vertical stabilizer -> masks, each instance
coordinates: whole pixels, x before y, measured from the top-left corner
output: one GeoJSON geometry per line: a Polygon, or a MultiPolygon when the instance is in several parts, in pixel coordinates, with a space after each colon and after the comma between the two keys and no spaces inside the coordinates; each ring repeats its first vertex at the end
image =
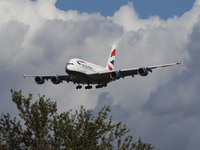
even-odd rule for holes
{"type": "Polygon", "coordinates": [[[113,45],[110,53],[106,67],[106,69],[110,70],[110,71],[114,70],[114,65],[116,50],[116,45],[113,45]]]}

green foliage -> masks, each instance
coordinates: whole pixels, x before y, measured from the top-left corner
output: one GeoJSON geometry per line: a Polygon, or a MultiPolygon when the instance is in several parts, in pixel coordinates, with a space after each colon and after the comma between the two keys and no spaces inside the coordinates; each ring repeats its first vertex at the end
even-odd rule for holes
{"type": "Polygon", "coordinates": [[[111,111],[109,106],[104,106],[99,112],[97,117],[92,116],[92,110],[86,110],[82,105],[79,111],[76,110],[74,114],[70,111],[64,112],[60,114],[57,114],[57,107],[56,102],[51,102],[49,98],[45,100],[45,96],[39,97],[40,98],[31,105],[32,95],[31,93],[27,99],[22,95],[22,91],[19,92],[11,90],[12,96],[12,101],[16,104],[19,111],[19,115],[20,119],[17,121],[16,117],[12,120],[9,114],[5,115],[1,113],[0,124],[0,150],[3,149],[65,149],[69,150],[80,149],[93,149],[97,150],[100,149],[106,150],[115,149],[128,149],[143,150],[154,149],[150,144],[143,143],[139,137],[138,142],[132,142],[134,137],[129,135],[126,137],[124,137],[130,130],[124,125],[120,122],[112,125],[112,117],[108,118],[108,112],[111,111]]]}

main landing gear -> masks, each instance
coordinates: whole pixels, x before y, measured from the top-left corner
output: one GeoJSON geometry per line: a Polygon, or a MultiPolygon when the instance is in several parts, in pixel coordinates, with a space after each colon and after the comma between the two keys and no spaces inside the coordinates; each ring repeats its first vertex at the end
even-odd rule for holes
{"type": "MultiPolygon", "coordinates": [[[[84,87],[86,88],[84,89],[91,89],[93,87],[89,85],[84,87]]],[[[81,89],[82,87],[82,85],[78,84],[80,85],[76,86],[76,89],[81,89]]]]}
{"type": "Polygon", "coordinates": [[[105,84],[100,84],[95,87],[97,88],[102,88],[107,86],[106,82],[105,84]]]}
{"type": "Polygon", "coordinates": [[[76,89],[81,89],[82,87],[83,86],[80,85],[76,86],[76,89]]]}
{"type": "Polygon", "coordinates": [[[92,89],[92,86],[89,85],[84,88],[86,89],[92,89]]]}
{"type": "MultiPolygon", "coordinates": [[[[98,88],[102,88],[107,86],[106,82],[105,84],[99,84],[95,87],[98,89],[98,88]]],[[[85,89],[92,89],[92,86],[88,84],[89,85],[85,86],[85,89]]],[[[82,87],[82,85],[78,84],[80,85],[76,86],[76,89],[81,89],[82,87]]]]}

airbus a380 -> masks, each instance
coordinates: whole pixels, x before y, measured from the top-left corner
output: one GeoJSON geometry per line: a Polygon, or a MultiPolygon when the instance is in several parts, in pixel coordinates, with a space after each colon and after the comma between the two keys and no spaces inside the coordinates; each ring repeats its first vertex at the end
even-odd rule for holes
{"type": "Polygon", "coordinates": [[[53,84],[59,84],[63,82],[64,81],[68,82],[72,82],[75,84],[77,84],[76,89],[80,89],[82,88],[82,84],[86,84],[85,89],[90,89],[93,87],[90,85],[95,84],[96,88],[100,88],[108,86],[106,85],[111,82],[127,76],[131,76],[134,77],[135,75],[146,76],[148,75],[148,72],[152,72],[152,70],[157,68],[164,67],[172,66],[176,65],[183,64],[182,62],[173,63],[161,65],[150,66],[137,68],[123,69],[115,70],[114,67],[116,48],[114,45],[111,50],[107,64],[105,68],[83,60],[81,59],[74,58],[70,60],[69,61],[65,66],[65,70],[67,74],[63,75],[26,75],[25,73],[24,77],[34,77],[37,84],[44,84],[46,79],[47,80],[51,80],[53,84]]]}

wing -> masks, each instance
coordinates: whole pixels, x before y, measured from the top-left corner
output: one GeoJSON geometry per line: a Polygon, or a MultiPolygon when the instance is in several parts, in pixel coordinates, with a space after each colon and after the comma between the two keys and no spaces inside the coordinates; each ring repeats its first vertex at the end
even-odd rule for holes
{"type": "Polygon", "coordinates": [[[137,68],[125,69],[119,70],[119,74],[120,73],[122,77],[131,76],[137,75],[146,76],[148,74],[148,70],[150,72],[152,72],[153,69],[164,67],[166,67],[182,64],[183,66],[183,62],[179,62],[175,63],[161,65],[149,66],[141,68],[137,68]]]}
{"type": "Polygon", "coordinates": [[[56,76],[50,75],[39,75],[41,76],[37,75],[28,75],[24,74],[24,78],[29,77],[34,77],[36,82],[36,83],[41,84],[42,84],[46,81],[44,80],[48,80],[50,79],[54,84],[58,84],[64,81],[68,82],[72,81],[70,82],[73,82],[72,78],[68,75],[54,75],[56,76]]]}
{"type": "Polygon", "coordinates": [[[181,62],[177,62],[179,63],[174,63],[161,65],[151,66],[140,68],[122,69],[121,70],[109,71],[101,72],[93,74],[80,74],[79,76],[69,75],[57,75],[53,76],[49,75],[40,75],[42,76],[34,75],[26,75],[25,73],[24,77],[34,77],[37,84],[43,84],[45,81],[50,79],[54,84],[58,84],[64,81],[69,82],[85,84],[100,84],[105,85],[110,82],[114,81],[121,78],[121,77],[123,78],[127,76],[132,76],[139,75],[144,76],[148,75],[148,72],[152,72],[152,70],[157,68],[166,67],[182,64],[184,64],[181,62]]]}
{"type": "Polygon", "coordinates": [[[141,68],[137,68],[123,69],[114,71],[110,71],[99,73],[88,75],[88,77],[92,80],[96,81],[100,83],[108,83],[112,81],[116,80],[122,77],[123,78],[127,76],[133,76],[137,75],[146,76],[150,70],[151,73],[152,71],[152,70],[157,68],[166,67],[182,64],[184,63],[180,62],[177,62],[179,63],[174,63],[161,65],[151,66],[141,68]]]}

